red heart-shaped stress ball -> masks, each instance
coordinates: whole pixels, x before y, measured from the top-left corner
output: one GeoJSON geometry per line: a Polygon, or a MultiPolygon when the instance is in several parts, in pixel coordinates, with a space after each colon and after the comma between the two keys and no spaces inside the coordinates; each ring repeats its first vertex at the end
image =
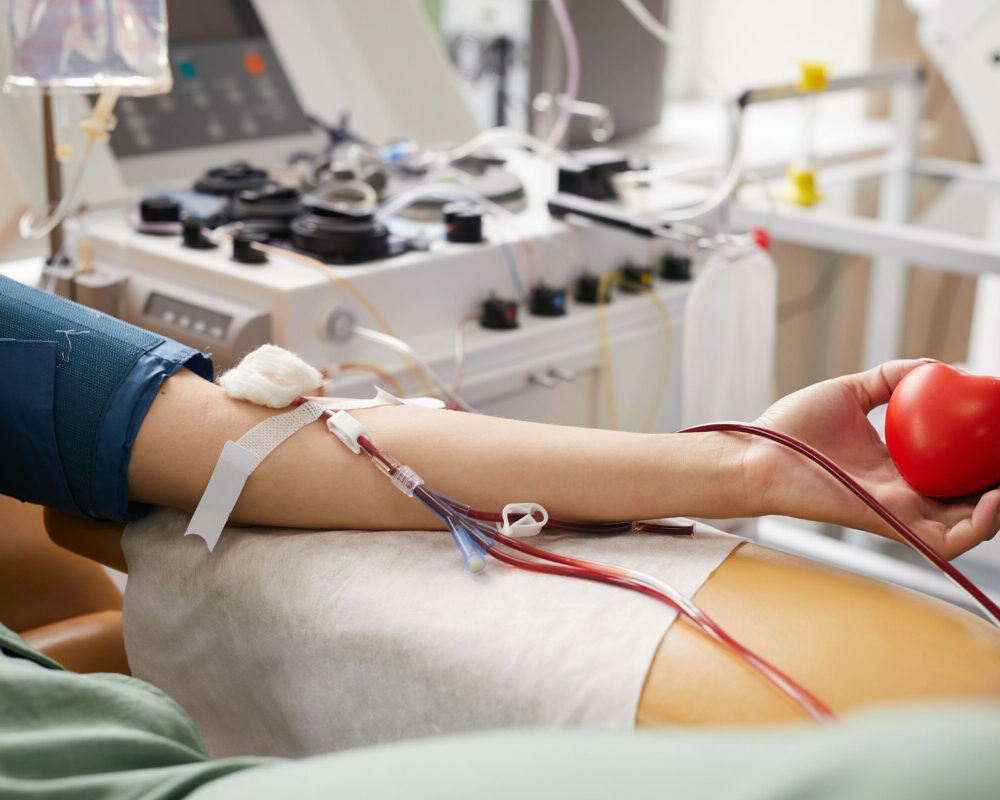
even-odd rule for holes
{"type": "Polygon", "coordinates": [[[902,476],[915,490],[927,496],[944,498],[965,496],[991,488],[1000,482],[1000,378],[971,375],[944,363],[928,363],[912,369],[899,383],[889,399],[885,426],[886,442],[891,458],[902,476]]]}

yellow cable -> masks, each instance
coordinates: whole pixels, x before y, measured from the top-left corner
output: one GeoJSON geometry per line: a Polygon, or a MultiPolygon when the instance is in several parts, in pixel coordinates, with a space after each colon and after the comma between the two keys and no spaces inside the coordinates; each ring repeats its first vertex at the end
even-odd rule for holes
{"type": "Polygon", "coordinates": [[[656,295],[655,291],[643,285],[630,282],[629,286],[638,290],[655,306],[660,317],[664,340],[664,355],[659,361],[659,372],[653,400],[644,425],[644,432],[652,432],[657,412],[665,394],[672,351],[672,332],[670,315],[663,301],[656,295]]]}
{"type": "Polygon", "coordinates": [[[402,387],[398,380],[389,372],[378,366],[373,364],[360,362],[347,362],[339,364],[340,370],[362,370],[372,372],[390,385],[398,397],[402,397],[404,394],[402,387]]]}
{"type": "MultiPolygon", "coordinates": [[[[601,277],[598,289],[598,300],[597,315],[599,330],[599,352],[600,368],[602,372],[609,428],[618,429],[617,411],[614,387],[609,337],[607,332],[606,305],[605,299],[608,287],[612,280],[622,281],[621,271],[610,271],[601,277]]],[[[654,290],[640,283],[627,281],[628,289],[642,293],[655,307],[660,317],[664,340],[664,356],[658,360],[659,368],[655,392],[644,426],[645,432],[650,432],[655,424],[656,414],[665,394],[672,350],[672,331],[669,313],[664,303],[656,294],[654,290]]]]}
{"type": "MultiPolygon", "coordinates": [[[[280,257],[292,259],[311,267],[321,270],[333,284],[347,289],[372,317],[385,333],[398,338],[385,319],[363,293],[349,280],[339,275],[327,264],[313,257],[271,245],[260,243],[254,243],[254,248],[266,252],[274,254],[280,257]]],[[[408,368],[421,384],[429,396],[438,396],[418,365],[408,356],[401,354],[407,364],[408,368]]]]}
{"type": "Polygon", "coordinates": [[[599,354],[600,368],[603,378],[608,428],[615,431],[618,427],[616,403],[615,398],[609,340],[607,331],[606,308],[606,299],[611,282],[620,279],[621,272],[613,269],[601,276],[598,287],[597,315],[599,334],[599,354]]]}

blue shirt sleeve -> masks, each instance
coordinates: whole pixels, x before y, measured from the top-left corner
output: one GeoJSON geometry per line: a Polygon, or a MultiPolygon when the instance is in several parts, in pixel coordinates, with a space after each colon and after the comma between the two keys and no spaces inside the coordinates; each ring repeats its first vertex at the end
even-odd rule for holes
{"type": "Polygon", "coordinates": [[[210,381],[213,372],[210,357],[160,335],[146,331],[96,311],[0,276],[0,376],[7,384],[0,392],[0,492],[82,516],[124,522],[140,516],[146,509],[127,500],[127,470],[132,442],[163,380],[184,366],[210,381]]]}

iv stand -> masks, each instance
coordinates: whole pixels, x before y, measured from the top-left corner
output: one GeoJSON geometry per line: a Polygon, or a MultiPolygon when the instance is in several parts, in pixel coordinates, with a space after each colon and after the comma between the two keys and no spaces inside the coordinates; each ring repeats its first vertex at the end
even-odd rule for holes
{"type": "MultiPolygon", "coordinates": [[[[56,143],[52,98],[50,90],[45,88],[42,93],[42,116],[44,140],[43,148],[46,184],[46,198],[49,210],[56,208],[62,195],[62,179],[60,167],[55,155],[56,143]]],[[[53,266],[57,266],[53,261],[62,249],[63,243],[62,223],[58,223],[48,235],[49,245],[49,263],[53,266]]]]}

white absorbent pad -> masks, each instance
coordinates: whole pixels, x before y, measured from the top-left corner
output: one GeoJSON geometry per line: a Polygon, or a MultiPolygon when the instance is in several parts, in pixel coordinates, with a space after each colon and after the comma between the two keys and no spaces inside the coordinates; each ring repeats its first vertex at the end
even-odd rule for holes
{"type": "MultiPolygon", "coordinates": [[[[212,756],[247,754],[299,756],[425,735],[513,726],[594,726],[631,729],[645,677],[660,640],[676,616],[668,606],[629,590],[580,580],[525,573],[491,560],[484,574],[468,574],[448,532],[321,532],[229,527],[213,554],[196,537],[183,537],[189,515],[164,508],[127,527],[123,543],[130,570],[123,615],[126,646],[133,674],[162,688],[190,713],[212,756]]],[[[617,536],[539,535],[533,545],[644,570],[692,595],[741,540],[698,524],[694,535],[632,534],[617,536]]]]}

